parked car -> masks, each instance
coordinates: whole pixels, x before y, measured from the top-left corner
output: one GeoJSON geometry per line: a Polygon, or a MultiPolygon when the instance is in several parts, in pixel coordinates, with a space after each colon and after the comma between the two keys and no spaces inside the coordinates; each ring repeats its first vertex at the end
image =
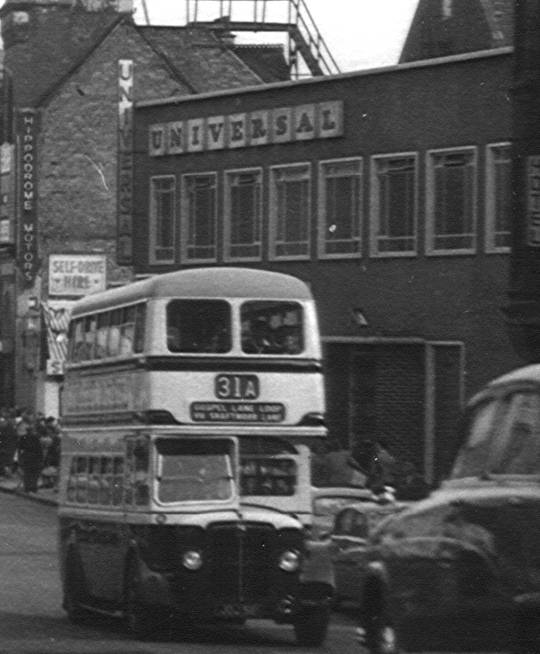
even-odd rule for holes
{"type": "Polygon", "coordinates": [[[371,490],[359,487],[312,487],[312,507],[313,513],[312,536],[317,539],[324,535],[328,536],[333,528],[335,514],[345,506],[360,501],[373,502],[374,496],[371,490]]]}
{"type": "Polygon", "coordinates": [[[429,497],[382,522],[371,536],[365,552],[366,568],[361,585],[361,634],[370,654],[449,649],[453,651],[502,649],[540,653],[540,364],[517,370],[494,380],[470,401],[466,409],[458,437],[462,444],[449,479],[429,497]]]}
{"type": "Polygon", "coordinates": [[[333,529],[330,536],[331,542],[331,553],[335,582],[335,602],[344,601],[360,602],[360,590],[363,585],[366,561],[366,546],[370,534],[385,518],[404,509],[408,504],[394,501],[380,500],[372,496],[371,501],[364,501],[347,506],[339,511],[335,516],[333,529]]]}

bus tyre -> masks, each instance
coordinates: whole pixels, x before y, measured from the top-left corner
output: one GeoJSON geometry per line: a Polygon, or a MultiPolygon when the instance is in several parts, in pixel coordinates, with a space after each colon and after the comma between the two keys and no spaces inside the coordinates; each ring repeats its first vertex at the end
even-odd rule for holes
{"type": "Polygon", "coordinates": [[[330,609],[326,606],[307,606],[301,608],[294,624],[294,629],[298,645],[316,647],[321,646],[325,640],[328,628],[330,617],[330,609]]]}
{"type": "Polygon", "coordinates": [[[124,593],[124,619],[128,632],[137,639],[146,640],[155,635],[157,624],[155,617],[155,612],[149,607],[140,602],[139,597],[139,579],[138,566],[134,560],[129,566],[126,577],[124,593]]]}
{"type": "Polygon", "coordinates": [[[66,560],[64,587],[63,607],[66,612],[69,621],[73,624],[83,624],[88,618],[88,611],[82,607],[80,600],[81,592],[83,581],[79,563],[74,553],[69,553],[66,560]]]}

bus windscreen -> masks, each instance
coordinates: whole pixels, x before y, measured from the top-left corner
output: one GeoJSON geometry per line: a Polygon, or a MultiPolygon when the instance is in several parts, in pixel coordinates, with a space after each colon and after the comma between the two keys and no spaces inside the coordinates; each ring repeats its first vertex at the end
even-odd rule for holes
{"type": "Polygon", "coordinates": [[[156,444],[159,457],[158,470],[158,500],[164,503],[191,501],[199,501],[228,500],[232,498],[234,490],[234,479],[232,471],[232,445],[230,441],[198,441],[171,439],[157,439],[156,444]]]}

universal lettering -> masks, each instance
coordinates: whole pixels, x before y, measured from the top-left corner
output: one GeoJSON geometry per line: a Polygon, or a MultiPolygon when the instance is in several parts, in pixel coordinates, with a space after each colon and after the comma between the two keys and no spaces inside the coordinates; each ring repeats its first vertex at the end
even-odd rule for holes
{"type": "Polygon", "coordinates": [[[240,114],[236,113],[223,116],[198,117],[162,124],[154,124],[149,127],[148,150],[150,156],[180,155],[208,150],[263,146],[267,144],[293,142],[298,140],[335,138],[343,135],[343,100],[333,100],[324,102],[272,109],[264,109],[240,114]],[[184,147],[183,140],[187,135],[188,148],[184,147]]]}

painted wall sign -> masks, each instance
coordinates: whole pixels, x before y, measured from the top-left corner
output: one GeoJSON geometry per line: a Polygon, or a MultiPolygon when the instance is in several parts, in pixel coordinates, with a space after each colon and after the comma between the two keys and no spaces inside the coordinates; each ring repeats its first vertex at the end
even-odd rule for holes
{"type": "Polygon", "coordinates": [[[106,255],[89,255],[51,254],[49,258],[49,295],[56,296],[83,296],[106,289],[106,255]]]}
{"type": "Polygon", "coordinates": [[[329,101],[326,102],[250,112],[191,119],[151,125],[149,129],[149,155],[154,157],[212,150],[253,147],[262,145],[338,137],[343,135],[343,101],[329,101]]]}
{"type": "Polygon", "coordinates": [[[527,245],[534,247],[540,247],[540,155],[532,155],[528,157],[527,164],[527,223],[528,227],[527,232],[527,245]]]}
{"type": "Polygon", "coordinates": [[[133,258],[133,68],[133,60],[119,60],[118,65],[118,162],[117,199],[117,261],[119,265],[131,265],[133,258]]]}
{"type": "Polygon", "coordinates": [[[17,262],[22,272],[24,283],[29,286],[33,283],[39,269],[38,252],[37,187],[37,139],[38,129],[36,112],[32,109],[24,109],[19,113],[17,136],[19,154],[18,158],[20,173],[19,192],[19,224],[17,262]]]}

